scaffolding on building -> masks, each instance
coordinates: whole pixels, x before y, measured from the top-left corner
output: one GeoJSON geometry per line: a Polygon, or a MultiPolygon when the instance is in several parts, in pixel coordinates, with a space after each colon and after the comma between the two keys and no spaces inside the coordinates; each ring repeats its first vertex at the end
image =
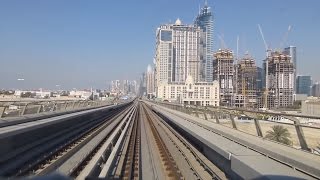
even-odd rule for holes
{"type": "Polygon", "coordinates": [[[237,86],[237,90],[236,94],[240,96],[242,96],[242,98],[238,97],[235,99],[243,99],[243,104],[237,104],[238,106],[243,107],[252,108],[256,108],[257,106],[257,68],[255,60],[248,54],[247,54],[236,64],[237,76],[235,86],[237,86]]]}
{"type": "Polygon", "coordinates": [[[231,106],[233,93],[233,84],[234,68],[233,64],[234,60],[234,56],[232,51],[228,49],[219,49],[218,51],[214,53],[213,70],[213,74],[214,80],[218,80],[220,87],[220,101],[222,105],[226,105],[231,106]]]}

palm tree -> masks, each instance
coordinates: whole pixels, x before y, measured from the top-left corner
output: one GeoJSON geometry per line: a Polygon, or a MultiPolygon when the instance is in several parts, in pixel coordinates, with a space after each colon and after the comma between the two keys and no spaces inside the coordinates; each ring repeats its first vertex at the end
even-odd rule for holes
{"type": "Polygon", "coordinates": [[[273,129],[268,131],[267,131],[265,138],[282,143],[287,145],[291,145],[292,143],[291,139],[290,141],[291,136],[290,133],[287,128],[285,128],[281,125],[275,125],[271,127],[273,129]]]}

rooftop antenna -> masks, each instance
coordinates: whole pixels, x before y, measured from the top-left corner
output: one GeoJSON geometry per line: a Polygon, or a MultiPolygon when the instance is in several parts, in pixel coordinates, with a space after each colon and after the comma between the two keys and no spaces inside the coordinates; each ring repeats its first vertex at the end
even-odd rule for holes
{"type": "Polygon", "coordinates": [[[205,0],[205,7],[209,6],[208,5],[208,4],[207,0],[205,0]]]}

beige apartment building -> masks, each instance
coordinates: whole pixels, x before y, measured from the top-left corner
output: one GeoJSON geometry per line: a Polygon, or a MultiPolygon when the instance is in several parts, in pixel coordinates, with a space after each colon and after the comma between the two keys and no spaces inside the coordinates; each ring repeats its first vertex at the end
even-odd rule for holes
{"type": "Polygon", "coordinates": [[[163,83],[159,84],[158,89],[158,98],[162,100],[163,101],[174,102],[183,104],[188,105],[209,106],[219,106],[219,86],[218,81],[208,82],[196,82],[194,81],[192,76],[188,76],[185,82],[183,83],[163,83]]]}

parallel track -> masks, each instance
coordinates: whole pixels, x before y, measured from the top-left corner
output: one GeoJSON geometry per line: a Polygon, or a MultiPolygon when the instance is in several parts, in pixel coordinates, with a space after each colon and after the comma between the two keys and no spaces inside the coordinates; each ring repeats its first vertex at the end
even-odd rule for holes
{"type": "Polygon", "coordinates": [[[157,147],[161,157],[162,164],[164,168],[167,178],[172,179],[184,179],[182,174],[181,174],[179,169],[174,160],[171,154],[165,144],[153,122],[149,112],[146,109],[146,107],[144,107],[143,110],[146,115],[147,120],[151,129],[153,136],[156,142],[157,147]]]}
{"type": "Polygon", "coordinates": [[[110,119],[121,112],[125,108],[118,108],[118,109],[111,111],[106,115],[101,115],[101,116],[91,120],[85,121],[68,128],[42,139],[30,145],[26,145],[26,147],[21,149],[15,157],[6,159],[5,161],[1,162],[0,167],[1,176],[10,177],[32,175],[36,175],[40,173],[44,169],[61,157],[67,152],[78,145],[82,142],[103,124],[108,124],[110,119]]]}
{"type": "MultiPolygon", "coordinates": [[[[57,171],[63,167],[73,167],[70,171],[65,168],[63,174],[71,177],[75,179],[94,179],[98,178],[121,179],[145,179],[146,177],[162,179],[226,179],[225,175],[198,151],[172,127],[162,119],[145,104],[141,102],[136,102],[130,106],[117,109],[110,112],[107,116],[101,117],[75,125],[69,128],[55,134],[27,148],[18,156],[28,155],[29,159],[7,172],[6,177],[35,176],[42,176],[57,171]],[[37,152],[37,148],[44,146],[49,146],[41,152],[37,152]],[[147,165],[150,171],[147,176],[143,174],[147,165]],[[143,152],[148,154],[148,159],[145,159],[145,154],[142,154],[142,146],[144,146],[143,152]],[[84,156],[77,159],[82,152],[85,152],[84,156]],[[144,144],[142,145],[142,133],[144,144]]],[[[16,161],[9,158],[8,161],[16,161]]]]}

